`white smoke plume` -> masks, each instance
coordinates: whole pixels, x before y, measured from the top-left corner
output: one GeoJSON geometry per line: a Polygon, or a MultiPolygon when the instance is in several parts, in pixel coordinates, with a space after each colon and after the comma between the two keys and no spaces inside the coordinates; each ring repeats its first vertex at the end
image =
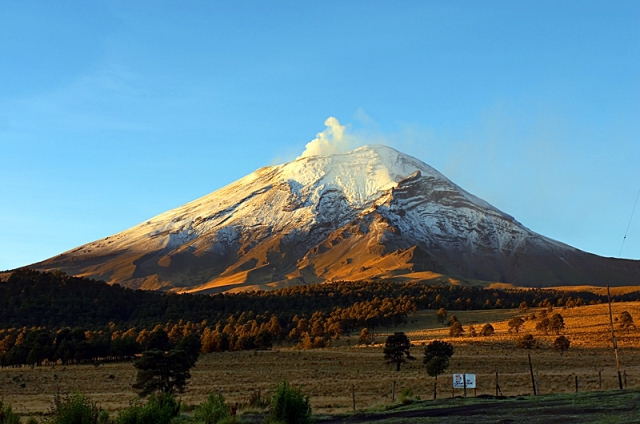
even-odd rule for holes
{"type": "Polygon", "coordinates": [[[354,148],[357,144],[355,138],[345,133],[346,127],[342,125],[335,117],[329,117],[324,123],[326,129],[316,135],[316,138],[307,144],[304,151],[299,158],[322,155],[330,155],[345,152],[354,148]]]}

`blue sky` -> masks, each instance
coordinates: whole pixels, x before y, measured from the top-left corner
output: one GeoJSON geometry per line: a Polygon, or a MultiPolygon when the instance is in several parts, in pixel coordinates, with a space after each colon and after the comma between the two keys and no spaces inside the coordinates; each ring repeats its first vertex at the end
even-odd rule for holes
{"type": "MultiPolygon", "coordinates": [[[[617,258],[640,186],[640,3],[636,1],[421,1],[226,2],[8,1],[0,3],[0,269],[9,269],[42,260],[82,244],[122,231],[151,217],[220,188],[262,166],[294,159],[324,126],[323,121],[333,115],[358,139],[386,143],[435,167],[459,185],[511,215],[532,230],[589,252],[617,258]]],[[[640,210],[635,211],[621,257],[640,259],[640,210]]]]}

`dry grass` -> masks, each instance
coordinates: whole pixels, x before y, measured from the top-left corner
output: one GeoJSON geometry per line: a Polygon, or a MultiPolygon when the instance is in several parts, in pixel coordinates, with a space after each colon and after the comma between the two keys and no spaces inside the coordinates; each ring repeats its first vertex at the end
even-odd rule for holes
{"type": "MultiPolygon", "coordinates": [[[[562,356],[551,347],[555,335],[545,336],[535,331],[535,321],[527,321],[519,333],[530,332],[542,340],[542,349],[526,351],[513,347],[516,335],[508,333],[507,320],[520,313],[515,310],[454,312],[467,331],[469,322],[475,322],[477,331],[485,322],[492,322],[497,334],[490,338],[470,337],[447,339],[448,329],[437,323],[434,311],[421,311],[404,330],[417,346],[435,338],[451,340],[457,348],[450,369],[438,381],[440,396],[451,396],[451,372],[476,373],[478,383],[478,394],[495,394],[495,372],[499,371],[502,393],[506,395],[526,394],[532,392],[527,353],[531,353],[534,369],[539,374],[541,393],[569,393],[574,391],[574,375],[579,377],[580,390],[599,390],[598,371],[602,369],[602,389],[617,388],[614,356],[610,347],[607,305],[596,305],[566,310],[555,309],[565,317],[566,329],[562,333],[572,341],[571,349],[562,356]]],[[[351,386],[355,384],[358,409],[391,403],[392,382],[396,380],[396,400],[403,388],[410,388],[423,399],[432,398],[434,379],[427,376],[421,364],[422,355],[418,346],[412,350],[418,360],[406,364],[399,373],[382,362],[382,346],[364,347],[349,346],[357,339],[353,337],[343,339],[333,348],[309,351],[282,349],[258,352],[232,352],[204,355],[192,372],[193,377],[189,389],[181,398],[189,404],[198,404],[204,400],[208,392],[221,388],[226,398],[232,402],[246,402],[252,389],[260,389],[265,397],[278,381],[285,379],[310,394],[314,411],[320,414],[351,411],[351,386]]],[[[130,387],[135,377],[135,370],[130,363],[120,364],[104,364],[97,368],[91,365],[25,368],[0,370],[0,397],[12,405],[17,412],[25,414],[46,412],[55,391],[81,390],[107,410],[114,411],[124,408],[135,395],[130,387]]],[[[629,387],[640,387],[640,331],[633,329],[629,335],[619,332],[620,356],[629,387]]],[[[640,302],[614,304],[614,317],[626,310],[640,320],[640,302]]],[[[376,338],[380,343],[386,336],[380,333],[376,338]]]]}

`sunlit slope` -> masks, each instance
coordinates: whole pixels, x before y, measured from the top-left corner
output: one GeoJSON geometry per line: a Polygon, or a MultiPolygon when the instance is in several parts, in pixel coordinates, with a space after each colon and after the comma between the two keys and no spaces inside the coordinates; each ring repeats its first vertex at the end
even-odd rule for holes
{"type": "Polygon", "coordinates": [[[131,287],[196,292],[261,289],[334,280],[352,280],[390,278],[400,281],[419,280],[448,281],[495,281],[527,286],[587,285],[634,285],[640,283],[640,262],[603,258],[583,252],[530,231],[510,216],[465,191],[423,162],[385,146],[375,145],[336,155],[307,157],[282,165],[262,168],[231,184],[199,199],[162,214],[121,233],[79,247],[32,266],[41,269],[60,269],[68,273],[101,279],[131,287]]]}

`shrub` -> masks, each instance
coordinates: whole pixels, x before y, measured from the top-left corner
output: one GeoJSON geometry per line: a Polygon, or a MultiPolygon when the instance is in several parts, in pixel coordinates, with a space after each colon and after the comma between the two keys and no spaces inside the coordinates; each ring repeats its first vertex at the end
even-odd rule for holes
{"type": "Polygon", "coordinates": [[[20,424],[20,419],[18,415],[12,412],[12,409],[10,405],[4,406],[2,399],[0,399],[0,424],[20,424]]]}
{"type": "Polygon", "coordinates": [[[269,422],[274,423],[299,424],[306,424],[311,422],[311,410],[309,397],[304,395],[300,389],[293,388],[285,380],[277,386],[271,401],[271,414],[269,418],[269,422]]]}
{"type": "Polygon", "coordinates": [[[115,421],[116,424],[169,424],[174,417],[178,416],[180,409],[180,402],[175,399],[174,396],[168,393],[161,393],[157,395],[153,393],[149,398],[147,404],[142,404],[137,400],[128,408],[120,412],[115,421]]]}
{"type": "Polygon", "coordinates": [[[45,420],[44,423],[51,424],[100,424],[99,415],[100,411],[95,402],[91,401],[87,396],[78,392],[62,397],[58,393],[54,397],[53,403],[50,409],[51,418],[45,420]]]}
{"type": "Polygon", "coordinates": [[[621,329],[625,330],[626,328],[628,335],[631,328],[635,328],[635,324],[633,318],[628,311],[623,311],[620,315],[618,322],[621,329]]]}
{"type": "Polygon", "coordinates": [[[472,324],[470,324],[468,330],[470,336],[473,337],[477,337],[477,332],[475,328],[472,324]]]}
{"type": "Polygon", "coordinates": [[[252,390],[248,400],[248,405],[253,408],[267,408],[269,405],[269,401],[262,398],[260,389],[256,390],[252,390]]]}
{"type": "Polygon", "coordinates": [[[360,344],[369,345],[373,343],[373,336],[369,330],[368,328],[363,328],[360,334],[358,343],[360,344]]]}
{"type": "Polygon", "coordinates": [[[229,406],[225,404],[224,397],[220,394],[210,393],[206,401],[196,408],[193,417],[204,424],[215,424],[224,419],[230,416],[229,406]]]}
{"type": "Polygon", "coordinates": [[[449,336],[452,337],[460,337],[464,334],[464,330],[460,322],[459,321],[455,321],[451,326],[449,332],[449,336]]]}
{"type": "Polygon", "coordinates": [[[508,323],[509,328],[508,332],[516,331],[514,332],[518,333],[521,326],[524,325],[524,321],[522,318],[518,317],[513,317],[508,323]]]}
{"type": "Polygon", "coordinates": [[[414,397],[414,391],[410,388],[404,388],[401,393],[400,399],[401,403],[405,404],[409,404],[414,397]]]}
{"type": "Polygon", "coordinates": [[[494,328],[490,323],[486,323],[482,328],[480,332],[480,336],[487,337],[493,335],[495,332],[494,328]]]}

